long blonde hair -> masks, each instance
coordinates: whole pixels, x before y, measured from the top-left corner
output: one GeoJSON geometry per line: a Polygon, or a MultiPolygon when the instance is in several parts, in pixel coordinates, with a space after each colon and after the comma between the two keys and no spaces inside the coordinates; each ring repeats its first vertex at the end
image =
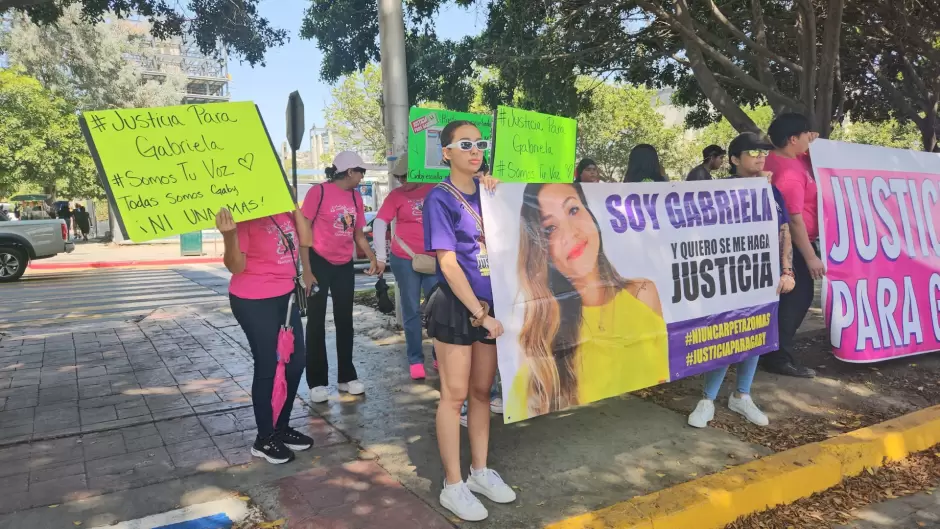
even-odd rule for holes
{"type": "MultiPolygon", "coordinates": [[[[528,184],[525,188],[520,216],[520,244],[517,272],[525,305],[523,325],[518,340],[530,372],[527,403],[529,410],[535,414],[543,414],[579,404],[577,371],[579,359],[577,353],[580,343],[580,329],[582,322],[582,298],[568,279],[555,268],[550,258],[548,238],[543,228],[538,196],[544,184],[528,184]]],[[[601,239],[597,263],[602,284],[607,291],[606,299],[612,299],[628,282],[618,274],[605,255],[601,239]]],[[[596,218],[587,206],[587,202],[580,183],[571,184],[599,232],[600,228],[596,218]]]]}

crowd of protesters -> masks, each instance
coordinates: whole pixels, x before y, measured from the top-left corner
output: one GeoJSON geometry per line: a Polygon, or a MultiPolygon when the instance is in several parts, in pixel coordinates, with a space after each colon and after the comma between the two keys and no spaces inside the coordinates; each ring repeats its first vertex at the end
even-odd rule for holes
{"type": "MultiPolygon", "coordinates": [[[[436,415],[436,433],[444,474],[439,502],[463,520],[483,520],[488,513],[476,494],[498,503],[514,502],[516,494],[488,464],[490,413],[502,413],[497,373],[496,340],[504,331],[495,314],[480,195],[494,190],[498,182],[488,175],[485,157],[491,144],[470,121],[453,121],[440,132],[443,159],[450,176],[437,185],[409,182],[405,154],[391,170],[400,185],[385,198],[373,226],[374,252],[364,235],[365,213],[358,186],[365,174],[364,161],[356,152],[340,152],[326,171],[328,181],[313,188],[296,211],[239,223],[223,208],[215,220],[225,242],[224,264],[233,274],[229,290],[233,313],[246,334],[254,360],[252,396],[258,432],[251,454],[281,464],[313,445],[313,439],[289,426],[291,407],[305,371],[310,401],[317,405],[330,399],[326,327],[328,298],[334,315],[338,391],[354,395],[366,393],[366,384],[359,377],[353,357],[354,249],[356,245],[371,261],[367,274],[381,276],[389,263],[397,281],[406,342],[405,355],[411,380],[425,380],[424,333],[433,341],[433,367],[439,371],[440,397],[436,415]],[[460,464],[460,424],[468,428],[471,464],[466,480],[460,464]],[[286,380],[286,402],[278,414],[271,409],[279,374],[286,380]],[[294,352],[287,361],[281,349],[285,340],[294,352]],[[306,307],[310,314],[305,331],[300,317],[306,307]],[[385,243],[390,229],[391,248],[385,243]]],[[[737,367],[737,385],[728,402],[729,408],[759,426],[769,421],[749,395],[759,362],[771,372],[798,377],[815,376],[793,354],[794,337],[813,300],[814,282],[826,273],[817,253],[816,190],[807,149],[815,136],[806,117],[783,113],[769,127],[767,137],[752,133],[739,134],[726,148],[712,144],[703,151],[703,162],[688,174],[689,181],[710,180],[728,158],[731,178],[766,178],[771,182],[778,213],[780,260],[779,351],[742,361],[737,367]]],[[[655,147],[643,144],[631,151],[623,182],[668,182],[655,147]]],[[[690,425],[704,428],[714,416],[716,398],[727,371],[727,366],[705,374],[703,397],[687,420],[690,425]]],[[[584,184],[602,181],[597,163],[585,157],[576,167],[575,181],[584,184]]]]}

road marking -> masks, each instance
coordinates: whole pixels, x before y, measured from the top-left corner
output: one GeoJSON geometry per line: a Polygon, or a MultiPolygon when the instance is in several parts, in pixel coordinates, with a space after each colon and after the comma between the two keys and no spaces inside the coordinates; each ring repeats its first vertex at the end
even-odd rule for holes
{"type": "Polygon", "coordinates": [[[115,525],[101,526],[91,529],[230,529],[234,524],[243,520],[248,516],[248,510],[247,503],[238,499],[230,498],[191,506],[168,512],[158,514],[135,520],[123,522],[115,525]]]}

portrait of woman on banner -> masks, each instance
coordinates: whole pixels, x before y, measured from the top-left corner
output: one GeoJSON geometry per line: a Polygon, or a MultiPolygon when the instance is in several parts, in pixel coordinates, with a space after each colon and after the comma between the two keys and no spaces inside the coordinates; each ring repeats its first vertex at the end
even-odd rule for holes
{"type": "Polygon", "coordinates": [[[520,214],[520,235],[518,265],[519,302],[516,306],[524,309],[523,323],[519,334],[520,366],[512,383],[507,406],[507,420],[515,421],[611,397],[669,380],[667,329],[657,288],[651,280],[641,278],[627,279],[620,275],[605,253],[600,227],[588,204],[580,184],[527,184],[520,214]]]}

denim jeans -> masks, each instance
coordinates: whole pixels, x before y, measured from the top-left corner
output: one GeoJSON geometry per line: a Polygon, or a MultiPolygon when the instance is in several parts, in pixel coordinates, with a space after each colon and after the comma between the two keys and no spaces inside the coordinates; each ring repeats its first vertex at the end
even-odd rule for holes
{"type": "Polygon", "coordinates": [[[403,323],[405,333],[407,353],[409,364],[424,364],[424,358],[422,344],[422,325],[420,311],[420,303],[422,291],[426,297],[438,281],[435,275],[422,274],[413,270],[411,260],[390,255],[390,264],[396,280],[400,297],[403,323]]]}
{"type": "MultiPolygon", "coordinates": [[[[749,394],[751,387],[757,368],[760,356],[753,356],[737,364],[737,391],[740,393],[749,394]]],[[[705,373],[704,396],[710,400],[715,400],[721,387],[723,381],[728,370],[728,366],[724,366],[715,370],[705,373]]]]}
{"type": "Polygon", "coordinates": [[[287,427],[296,395],[305,367],[305,355],[303,326],[296,303],[292,308],[291,324],[294,336],[294,351],[286,368],[287,390],[287,399],[279,416],[276,427],[273,420],[272,398],[277,362],[277,343],[279,331],[284,323],[290,294],[273,298],[261,299],[244,299],[230,294],[230,303],[233,314],[245,333],[254,361],[252,388],[252,401],[259,439],[268,438],[275,430],[282,431],[287,427]]]}

